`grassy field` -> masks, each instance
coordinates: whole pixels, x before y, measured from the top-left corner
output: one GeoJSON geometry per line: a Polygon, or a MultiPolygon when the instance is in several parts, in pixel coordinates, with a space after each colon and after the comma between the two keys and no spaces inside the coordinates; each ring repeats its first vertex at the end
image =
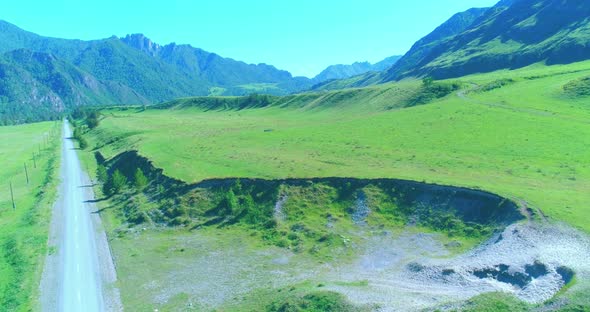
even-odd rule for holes
{"type": "MultiPolygon", "coordinates": [[[[327,177],[398,178],[482,189],[500,194],[540,210],[551,219],[566,222],[588,232],[590,168],[590,108],[586,91],[586,79],[590,74],[590,61],[564,66],[535,65],[525,69],[470,76],[447,82],[435,82],[435,86],[454,85],[462,87],[439,99],[421,81],[411,80],[365,88],[303,94],[283,97],[253,96],[244,98],[222,97],[181,99],[151,109],[121,108],[104,110],[100,126],[84,135],[90,146],[80,155],[91,172],[96,170],[95,151],[109,158],[128,150],[136,150],[164,171],[165,175],[191,183],[213,178],[241,177],[246,178],[327,177]]],[[[196,232],[151,226],[149,222],[137,227],[128,227],[123,212],[132,209],[152,209],[157,203],[131,189],[102,203],[103,215],[117,262],[123,301],[126,306],[167,310],[203,310],[198,302],[226,310],[270,310],[287,305],[297,306],[333,277],[318,268],[344,265],[353,260],[348,249],[320,249],[320,254],[298,253],[289,240],[290,226],[276,226],[288,241],[269,245],[259,238],[265,234],[246,226],[202,229],[196,232]],[[268,272],[286,272],[288,279],[274,279],[268,272]],[[274,261],[286,257],[291,261],[287,268],[274,261]],[[195,279],[215,283],[194,283],[195,279]]],[[[466,310],[531,309],[510,296],[487,293],[465,303],[466,310]]],[[[375,235],[361,232],[347,221],[339,224],[333,231],[356,244],[375,235]]],[[[307,212],[305,224],[312,229],[324,229],[324,214],[307,212]]],[[[210,197],[196,192],[170,201],[171,208],[210,197]]],[[[305,208],[331,206],[318,200],[322,192],[314,192],[305,208]]],[[[574,302],[584,302],[583,289],[568,295],[574,302]]],[[[366,281],[352,281],[348,287],[367,288],[366,281]]],[[[344,205],[330,213],[340,219],[344,205]]],[[[463,241],[463,248],[468,248],[480,240],[463,241]]],[[[303,239],[300,245],[308,248],[315,241],[303,239]]],[[[447,238],[440,236],[435,240],[444,245],[447,238]]],[[[388,229],[397,233],[393,223],[388,229]]],[[[327,288],[342,286],[328,283],[327,288]]]]}
{"type": "Polygon", "coordinates": [[[46,254],[48,234],[51,211],[57,188],[57,168],[59,164],[59,154],[61,123],[46,122],[19,126],[0,127],[0,158],[2,162],[2,169],[0,173],[0,239],[1,249],[0,262],[0,311],[29,311],[36,308],[39,280],[41,276],[43,260],[46,254]],[[12,183],[16,208],[13,209],[9,184],[12,183]],[[30,181],[27,185],[25,170],[25,163],[30,181]]]}
{"type": "Polygon", "coordinates": [[[590,183],[590,108],[587,96],[576,97],[563,91],[563,85],[590,75],[590,62],[548,67],[539,65],[515,71],[503,71],[458,79],[464,90],[424,105],[404,109],[421,90],[421,81],[409,81],[366,88],[307,94],[265,100],[264,107],[239,109],[232,105],[232,99],[222,98],[207,101],[186,99],[175,102],[166,109],[152,109],[142,112],[131,109],[105,111],[101,125],[87,136],[92,148],[97,148],[109,158],[127,149],[136,149],[170,176],[190,183],[210,178],[239,177],[282,178],[287,177],[320,177],[401,178],[483,189],[526,202],[554,219],[567,222],[586,231],[590,231],[588,203],[590,183]]]}

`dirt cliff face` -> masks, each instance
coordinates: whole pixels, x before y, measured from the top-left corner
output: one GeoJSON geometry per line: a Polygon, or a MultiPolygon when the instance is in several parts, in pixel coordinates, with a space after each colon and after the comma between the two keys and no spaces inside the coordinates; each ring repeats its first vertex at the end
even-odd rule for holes
{"type": "MultiPolygon", "coordinates": [[[[368,305],[378,303],[390,310],[417,310],[449,303],[465,301],[474,296],[491,292],[509,293],[531,304],[545,303],[573,280],[585,280],[590,271],[585,260],[590,253],[587,236],[569,228],[547,223],[517,222],[525,218],[513,201],[485,191],[394,179],[318,178],[300,179],[213,179],[191,184],[170,178],[134,150],[106,160],[97,153],[97,159],[112,175],[116,169],[129,179],[129,189],[111,200],[117,216],[122,218],[123,225],[114,231],[124,237],[117,243],[133,245],[161,230],[163,226],[172,226],[180,252],[171,256],[169,251],[157,258],[149,258],[147,264],[168,263],[175,271],[160,278],[164,285],[181,285],[205,306],[213,308],[222,306],[228,299],[218,294],[245,294],[270,280],[276,287],[290,287],[303,281],[324,285],[325,289],[343,294],[355,304],[368,305]],[[151,182],[143,191],[132,190],[133,175],[139,168],[151,182]],[[478,245],[461,254],[461,245],[470,240],[479,240],[478,245]],[[191,264],[178,266],[179,261],[191,264]]],[[[142,284],[152,283],[154,278],[150,275],[142,284]]],[[[170,296],[170,288],[165,287],[164,296],[170,296]]]]}
{"type": "MultiPolygon", "coordinates": [[[[211,209],[220,205],[220,198],[237,184],[257,205],[271,216],[278,201],[285,201],[284,196],[290,188],[296,188],[313,193],[313,188],[320,185],[334,191],[337,195],[331,200],[343,206],[353,207],[359,200],[369,206],[378,206],[387,202],[396,206],[398,216],[408,223],[425,225],[433,222],[437,223],[436,228],[442,229],[454,220],[468,224],[470,223],[500,228],[524,219],[517,204],[510,200],[489,192],[458,187],[438,185],[397,179],[363,179],[334,177],[326,178],[281,179],[274,180],[241,178],[211,179],[194,184],[190,184],[165,176],[162,169],[155,168],[149,160],[141,156],[135,151],[129,151],[105,161],[102,156],[97,155],[97,160],[105,164],[111,174],[117,169],[131,181],[138,168],[142,170],[151,182],[147,190],[157,200],[173,200],[180,204],[183,198],[194,197],[196,193],[206,193],[207,200],[188,204],[189,215],[212,214],[211,209]],[[364,193],[372,187],[380,194],[379,202],[364,193]]],[[[370,214],[368,208],[363,210],[366,215],[370,214]]],[[[223,213],[221,208],[216,214],[223,213]]],[[[352,207],[349,212],[355,214],[352,207]]]]}

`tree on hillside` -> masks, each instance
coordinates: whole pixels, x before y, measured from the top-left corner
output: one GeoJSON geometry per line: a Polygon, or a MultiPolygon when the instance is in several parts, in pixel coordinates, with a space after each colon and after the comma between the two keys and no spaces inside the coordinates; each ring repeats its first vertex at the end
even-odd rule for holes
{"type": "Polygon", "coordinates": [[[97,119],[92,118],[88,118],[87,120],[86,118],[86,125],[87,125],[89,129],[93,129],[97,127],[99,124],[99,120],[97,119]]]}
{"type": "Polygon", "coordinates": [[[262,210],[256,205],[250,193],[243,196],[243,204],[244,208],[247,212],[246,217],[246,221],[250,224],[259,224],[266,220],[262,210]]]}
{"type": "Polygon", "coordinates": [[[423,86],[425,87],[429,87],[433,85],[434,81],[434,79],[432,77],[428,76],[422,79],[423,86]]]}
{"type": "Polygon", "coordinates": [[[72,122],[72,120],[81,119],[85,118],[87,114],[86,110],[82,107],[77,106],[72,112],[70,116],[72,122]]]}
{"type": "Polygon", "coordinates": [[[78,140],[82,137],[82,133],[80,129],[81,128],[75,127],[73,133],[73,138],[77,140],[78,140]]]}
{"type": "Polygon", "coordinates": [[[137,169],[134,175],[135,182],[135,186],[137,190],[137,191],[141,192],[146,187],[148,183],[148,179],[140,168],[137,168],[137,169]]]}
{"type": "Polygon", "coordinates": [[[86,119],[86,125],[87,125],[89,129],[93,129],[97,127],[99,124],[100,113],[97,111],[93,111],[89,113],[87,118],[86,119]]]}
{"type": "Polygon", "coordinates": [[[114,195],[118,193],[124,188],[127,183],[127,179],[119,170],[115,170],[115,171],[112,178],[113,182],[113,187],[114,195]]]}
{"type": "Polygon", "coordinates": [[[96,172],[96,175],[99,182],[103,183],[107,182],[108,178],[108,174],[105,166],[103,165],[98,165],[96,172]]]}
{"type": "Polygon", "coordinates": [[[103,188],[103,192],[108,196],[120,193],[127,183],[127,179],[119,170],[115,170],[115,171],[108,181],[108,182],[104,184],[103,188]]]}
{"type": "Polygon", "coordinates": [[[81,150],[82,148],[82,150],[87,148],[88,146],[88,144],[85,138],[83,137],[79,137],[78,142],[79,140],[79,146],[81,150]]]}
{"type": "Polygon", "coordinates": [[[231,188],[225,195],[225,197],[222,202],[221,204],[222,208],[221,212],[225,214],[227,216],[231,215],[237,211],[239,207],[238,199],[233,190],[231,188]]]}

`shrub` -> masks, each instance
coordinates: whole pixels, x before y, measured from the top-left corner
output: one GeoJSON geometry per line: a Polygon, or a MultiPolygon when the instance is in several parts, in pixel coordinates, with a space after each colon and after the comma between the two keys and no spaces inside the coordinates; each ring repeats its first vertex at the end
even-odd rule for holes
{"type": "Polygon", "coordinates": [[[423,86],[425,87],[429,87],[434,83],[434,79],[432,77],[428,76],[422,79],[423,86]]]}
{"type": "Polygon", "coordinates": [[[289,242],[286,239],[282,238],[277,241],[276,246],[283,248],[285,248],[289,246],[289,242]]]}
{"type": "Polygon", "coordinates": [[[97,127],[99,124],[99,120],[97,119],[93,119],[89,118],[86,120],[86,124],[89,129],[93,129],[97,127]]]}
{"type": "Polygon", "coordinates": [[[423,84],[416,94],[410,99],[406,105],[408,107],[425,104],[437,99],[444,97],[457,90],[462,86],[456,82],[436,82],[426,79],[428,80],[423,80],[423,84]]]}
{"type": "Polygon", "coordinates": [[[86,117],[87,115],[87,111],[82,107],[76,107],[72,112],[70,116],[70,120],[82,119],[86,117]]]}
{"type": "Polygon", "coordinates": [[[75,127],[73,133],[73,138],[77,140],[79,140],[82,136],[82,131],[79,129],[81,128],[75,127]]]}
{"type": "Polygon", "coordinates": [[[99,124],[99,119],[97,118],[90,118],[90,117],[86,119],[86,124],[89,129],[93,129],[97,127],[99,124]]]}
{"type": "Polygon", "coordinates": [[[261,210],[256,205],[251,195],[249,194],[243,196],[243,206],[246,212],[246,214],[245,221],[250,224],[260,224],[264,222],[266,218],[261,210]]]}
{"type": "Polygon", "coordinates": [[[263,228],[266,229],[272,229],[276,228],[278,224],[276,220],[271,218],[272,219],[268,219],[263,225],[263,228]]]}
{"type": "Polygon", "coordinates": [[[313,292],[302,297],[291,297],[279,303],[272,303],[266,310],[269,312],[292,312],[315,311],[332,312],[330,311],[339,312],[346,312],[359,311],[359,309],[355,307],[341,294],[329,291],[316,291],[318,292],[313,292]]]}
{"type": "Polygon", "coordinates": [[[590,96],[590,77],[587,77],[575,80],[569,82],[563,86],[563,89],[566,94],[571,97],[583,97],[590,96]]]}
{"type": "Polygon", "coordinates": [[[80,149],[85,149],[88,145],[87,141],[85,139],[82,135],[83,134],[80,128],[76,127],[75,126],[73,133],[73,139],[78,141],[80,149]]]}
{"type": "Polygon", "coordinates": [[[189,218],[185,217],[176,217],[169,222],[169,225],[173,226],[188,225],[192,222],[191,221],[189,218]]]}
{"type": "Polygon", "coordinates": [[[239,206],[238,204],[238,200],[232,188],[225,193],[225,194],[222,200],[219,205],[219,213],[223,215],[227,216],[235,214],[238,210],[239,206]]]}
{"type": "Polygon", "coordinates": [[[88,146],[88,144],[85,138],[84,137],[80,137],[78,140],[80,149],[86,149],[88,146]]]}
{"type": "Polygon", "coordinates": [[[182,205],[179,205],[174,203],[170,203],[168,208],[164,211],[164,214],[170,219],[174,219],[180,217],[185,217],[188,213],[188,211],[186,207],[182,205]]]}
{"type": "Polygon", "coordinates": [[[496,80],[492,82],[482,86],[480,90],[483,92],[491,91],[497,89],[501,88],[507,85],[514,84],[515,80],[508,78],[504,78],[506,79],[502,79],[496,80]]]}
{"type": "Polygon", "coordinates": [[[141,197],[137,197],[132,199],[125,205],[124,210],[124,215],[129,223],[137,225],[145,222],[149,220],[149,218],[145,212],[146,211],[142,211],[142,208],[145,204],[145,200],[141,197]]]}

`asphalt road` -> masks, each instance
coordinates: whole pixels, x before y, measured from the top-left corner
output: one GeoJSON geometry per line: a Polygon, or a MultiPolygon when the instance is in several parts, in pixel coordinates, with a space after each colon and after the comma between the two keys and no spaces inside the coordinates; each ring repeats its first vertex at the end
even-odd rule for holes
{"type": "Polygon", "coordinates": [[[75,150],[70,127],[68,123],[64,121],[64,141],[62,145],[62,185],[60,190],[63,198],[62,217],[62,233],[59,245],[62,250],[60,262],[60,288],[58,292],[58,310],[63,311],[80,311],[91,312],[104,310],[104,304],[99,266],[98,253],[96,245],[96,234],[91,217],[91,211],[85,202],[87,190],[90,186],[83,183],[84,179],[79,160],[75,150]]]}

